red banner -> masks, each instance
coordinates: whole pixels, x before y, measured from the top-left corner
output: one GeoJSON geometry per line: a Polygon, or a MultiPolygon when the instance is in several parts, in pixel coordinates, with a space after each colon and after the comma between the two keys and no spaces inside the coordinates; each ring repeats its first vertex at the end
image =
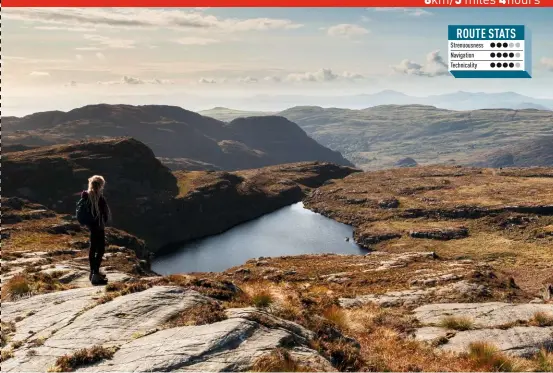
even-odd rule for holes
{"type": "Polygon", "coordinates": [[[553,0],[92,0],[3,0],[1,6],[6,7],[412,7],[416,8],[427,7],[495,7],[499,8],[506,7],[553,7],[553,0]]]}

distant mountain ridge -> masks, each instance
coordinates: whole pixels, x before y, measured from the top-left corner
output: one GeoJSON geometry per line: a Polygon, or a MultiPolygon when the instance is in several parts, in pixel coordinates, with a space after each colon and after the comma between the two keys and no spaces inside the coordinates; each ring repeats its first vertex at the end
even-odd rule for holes
{"type": "MultiPolygon", "coordinates": [[[[358,110],[333,107],[325,108],[318,106],[298,106],[287,109],[278,113],[297,124],[318,142],[334,150],[339,151],[358,166],[367,169],[378,169],[396,166],[397,162],[404,158],[413,158],[420,164],[470,164],[506,147],[516,146],[546,135],[553,135],[553,111],[532,108],[516,109],[485,109],[466,111],[455,111],[422,104],[393,104],[375,106],[358,110]]],[[[541,164],[545,153],[553,150],[545,148],[533,162],[531,156],[526,157],[525,165],[541,164]]],[[[462,92],[449,96],[461,99],[474,96],[474,94],[462,92]]],[[[504,99],[521,96],[514,94],[507,93],[498,95],[504,99]]],[[[386,95],[401,97],[405,95],[387,91],[386,95]]],[[[215,117],[219,117],[216,109],[208,113],[215,117]]],[[[235,118],[223,115],[228,121],[235,118]]]]}
{"type": "Polygon", "coordinates": [[[299,126],[282,117],[271,116],[250,118],[246,120],[238,119],[227,123],[173,106],[149,105],[143,106],[98,104],[85,106],[66,112],[56,111],[37,113],[20,118],[12,117],[3,118],[4,143],[8,145],[41,146],[67,143],[73,141],[122,137],[133,137],[149,146],[159,158],[174,169],[215,169],[230,170],[255,168],[279,164],[306,161],[324,161],[349,166],[353,165],[338,153],[324,147],[308,136],[299,126]]]}

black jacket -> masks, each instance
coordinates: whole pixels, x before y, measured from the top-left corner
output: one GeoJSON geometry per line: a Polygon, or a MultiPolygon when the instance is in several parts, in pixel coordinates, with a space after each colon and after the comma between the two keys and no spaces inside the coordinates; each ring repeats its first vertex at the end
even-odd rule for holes
{"type": "MultiPolygon", "coordinates": [[[[95,216],[95,220],[94,225],[95,227],[104,228],[110,218],[110,210],[106,200],[103,195],[101,195],[99,201],[99,206],[100,214],[97,216],[95,216]]],[[[81,198],[86,199],[88,199],[88,192],[84,190],[81,194],[81,198]]]]}

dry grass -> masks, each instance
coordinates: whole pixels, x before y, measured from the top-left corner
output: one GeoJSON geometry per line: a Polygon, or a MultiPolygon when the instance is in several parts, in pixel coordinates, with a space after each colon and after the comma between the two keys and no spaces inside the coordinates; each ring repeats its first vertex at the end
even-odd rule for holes
{"type": "Polygon", "coordinates": [[[2,287],[2,300],[10,300],[29,293],[31,292],[31,287],[27,278],[23,275],[15,275],[5,283],[2,287]]]}
{"type": "Polygon", "coordinates": [[[271,292],[265,289],[257,289],[249,296],[251,297],[251,301],[254,306],[258,308],[265,308],[270,306],[274,301],[273,294],[272,296],[271,292]]]}
{"type": "Polygon", "coordinates": [[[467,317],[447,316],[440,321],[440,326],[444,328],[462,331],[470,330],[474,328],[474,324],[473,320],[467,317]]]}
{"type": "Polygon", "coordinates": [[[183,311],[168,321],[167,327],[171,328],[173,327],[190,326],[210,324],[227,319],[224,309],[221,305],[215,302],[209,302],[211,303],[202,304],[183,311]]]}
{"type": "Polygon", "coordinates": [[[149,289],[153,285],[144,281],[137,281],[135,282],[123,283],[119,282],[109,283],[106,287],[106,294],[96,300],[96,304],[103,304],[108,302],[118,297],[133,293],[140,292],[149,289]]]}
{"type": "Polygon", "coordinates": [[[531,320],[529,322],[530,325],[542,327],[546,327],[553,326],[553,313],[541,312],[536,312],[533,316],[531,320]]]}
{"type": "Polygon", "coordinates": [[[290,356],[289,352],[283,348],[278,348],[267,354],[266,354],[259,358],[254,364],[251,371],[256,372],[307,372],[311,371],[307,367],[303,366],[290,356]]]}
{"type": "Polygon", "coordinates": [[[107,348],[100,346],[95,346],[93,347],[79,350],[70,355],[65,355],[57,359],[54,366],[47,371],[52,372],[69,372],[74,370],[77,368],[93,364],[106,359],[111,359],[116,351],[116,348],[107,348]]]}
{"type": "Polygon", "coordinates": [[[1,341],[0,339],[1,344],[0,347],[4,347],[9,341],[9,335],[15,332],[15,323],[11,322],[7,323],[8,322],[1,322],[1,341]]]}
{"type": "Polygon", "coordinates": [[[553,353],[549,352],[544,349],[542,349],[536,356],[534,359],[537,365],[536,370],[540,372],[553,372],[553,353]]]}
{"type": "Polygon", "coordinates": [[[3,349],[1,352],[1,357],[0,362],[3,362],[13,357],[14,356],[13,351],[12,349],[3,349]]]}
{"type": "Polygon", "coordinates": [[[323,311],[322,316],[331,322],[335,325],[342,330],[346,330],[348,327],[348,321],[347,316],[343,309],[333,304],[332,306],[323,311]]]}
{"type": "Polygon", "coordinates": [[[519,371],[520,368],[515,359],[510,357],[499,351],[496,347],[489,343],[485,342],[476,342],[469,345],[468,357],[473,361],[478,369],[479,370],[490,372],[510,372],[519,371]]]}

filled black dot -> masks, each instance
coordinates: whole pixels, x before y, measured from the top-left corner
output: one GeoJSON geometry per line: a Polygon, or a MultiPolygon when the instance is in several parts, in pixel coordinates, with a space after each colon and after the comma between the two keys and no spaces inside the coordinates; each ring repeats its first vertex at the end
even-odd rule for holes
{"type": "Polygon", "coordinates": [[[508,43],[504,42],[506,43],[503,43],[503,47],[506,48],[508,47],[508,43]]]}
{"type": "Polygon", "coordinates": [[[501,53],[497,53],[497,57],[496,55],[497,58],[501,58],[501,53]]]}
{"type": "Polygon", "coordinates": [[[490,65],[490,67],[494,68],[495,67],[495,63],[492,62],[490,65]]]}
{"type": "Polygon", "coordinates": [[[497,48],[501,48],[501,43],[498,43],[497,46],[497,48]]]}
{"type": "Polygon", "coordinates": [[[501,63],[499,63],[495,66],[498,68],[501,68],[501,63]]]}
{"type": "Polygon", "coordinates": [[[504,68],[508,67],[508,63],[504,62],[506,63],[503,63],[503,67],[506,67],[504,68]]]}
{"type": "Polygon", "coordinates": [[[509,57],[513,58],[514,57],[514,53],[511,52],[509,55],[509,57]]]}
{"type": "Polygon", "coordinates": [[[513,68],[514,67],[514,63],[510,62],[512,63],[509,63],[509,67],[513,68]]]}
{"type": "Polygon", "coordinates": [[[490,45],[493,49],[495,47],[495,43],[491,43],[490,45]]]}
{"type": "Polygon", "coordinates": [[[508,53],[503,53],[503,57],[505,58],[508,57],[508,53]]]}
{"type": "Polygon", "coordinates": [[[490,57],[494,58],[495,57],[495,53],[492,52],[490,55],[490,57]]]}

